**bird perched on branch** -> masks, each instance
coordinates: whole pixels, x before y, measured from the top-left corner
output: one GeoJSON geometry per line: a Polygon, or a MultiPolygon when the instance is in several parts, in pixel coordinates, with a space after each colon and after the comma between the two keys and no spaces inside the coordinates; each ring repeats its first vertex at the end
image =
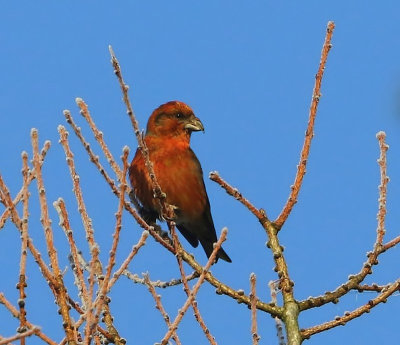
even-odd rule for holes
{"type": "MultiPolygon", "coordinates": [[[[213,250],[213,245],[217,240],[216,233],[210,210],[210,205],[203,179],[203,174],[201,166],[196,156],[190,147],[190,141],[191,133],[195,131],[204,131],[203,124],[194,114],[192,109],[183,102],[172,101],[158,107],[149,118],[144,139],[154,171],[156,177],[161,189],[166,195],[165,202],[175,207],[175,222],[178,229],[185,238],[193,247],[197,247],[200,242],[208,258],[213,250]]],[[[142,152],[138,148],[129,169],[129,175],[136,199],[140,202],[142,207],[141,212],[147,222],[155,223],[156,219],[163,219],[159,200],[154,197],[153,187],[142,152]]],[[[217,254],[217,258],[230,262],[232,261],[221,247],[217,254]]]]}

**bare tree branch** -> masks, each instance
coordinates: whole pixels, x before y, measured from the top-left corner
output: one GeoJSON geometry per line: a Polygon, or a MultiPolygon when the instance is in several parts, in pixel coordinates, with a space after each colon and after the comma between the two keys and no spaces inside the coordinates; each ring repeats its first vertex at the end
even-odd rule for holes
{"type": "MultiPolygon", "coordinates": [[[[182,247],[180,243],[179,239],[176,233],[175,224],[174,222],[169,222],[170,230],[172,236],[175,249],[176,253],[176,257],[181,275],[181,279],[183,283],[184,287],[184,291],[188,298],[190,295],[190,289],[183,266],[183,261],[181,255],[182,247]]],[[[194,313],[196,319],[208,340],[211,345],[217,345],[215,338],[211,333],[208,327],[207,327],[198,307],[197,302],[194,298],[191,303],[194,313]]]]}
{"type": "MultiPolygon", "coordinates": [[[[26,321],[26,324],[29,329],[36,329],[36,331],[34,334],[45,342],[50,345],[57,345],[57,343],[51,339],[42,332],[40,330],[38,327],[32,324],[28,321],[26,321]]],[[[0,304],[2,304],[9,310],[13,317],[18,318],[19,318],[19,313],[17,309],[10,303],[4,295],[3,293],[0,293],[0,304]]]]}
{"type": "MultiPolygon", "coordinates": [[[[162,315],[164,320],[169,328],[171,327],[170,318],[166,311],[165,310],[161,302],[161,296],[156,293],[154,286],[150,283],[149,274],[147,273],[143,275],[145,283],[148,288],[149,291],[154,299],[156,303],[156,307],[160,312],[162,315]]],[[[177,345],[180,345],[181,343],[177,334],[175,330],[174,330],[172,334],[172,338],[173,338],[177,345]]]]}
{"type": "Polygon", "coordinates": [[[301,331],[302,337],[305,339],[307,339],[314,334],[319,333],[338,326],[343,325],[352,320],[364,314],[369,312],[372,308],[381,303],[385,303],[388,297],[398,290],[400,286],[400,279],[395,282],[387,289],[376,297],[376,298],[371,300],[366,304],[358,308],[351,312],[346,312],[342,317],[337,317],[333,320],[320,325],[309,328],[301,331]]]}
{"type": "MultiPolygon", "coordinates": [[[[46,155],[51,145],[50,141],[45,141],[45,142],[40,154],[40,159],[42,165],[43,163],[46,155]]],[[[0,217],[0,230],[4,227],[6,220],[9,218],[10,214],[10,209],[7,208],[0,217]]],[[[15,206],[19,203],[23,196],[23,187],[24,189],[23,185],[17,195],[13,201],[13,205],[15,206]]],[[[33,170],[32,170],[27,173],[29,174],[27,182],[27,187],[32,182],[35,177],[33,170]]]]}
{"type": "Polygon", "coordinates": [[[288,217],[297,201],[304,176],[306,172],[306,167],[311,145],[311,141],[314,135],[314,125],[318,106],[321,95],[320,90],[324,71],[328,55],[331,48],[332,47],[331,42],[332,37],[335,26],[334,22],[330,21],[327,27],[327,32],[322,50],[320,63],[318,71],[315,77],[315,82],[309,114],[309,119],[302,151],[300,157],[300,161],[297,167],[297,172],[294,183],[291,187],[291,192],[287,201],[283,209],[278,217],[274,222],[279,229],[280,229],[288,217]]]}
{"type": "Polygon", "coordinates": [[[38,140],[38,133],[36,129],[31,130],[31,136],[33,151],[33,164],[35,172],[39,197],[39,201],[41,209],[41,221],[45,234],[46,244],[50,260],[54,275],[55,281],[54,289],[56,300],[60,308],[60,312],[64,323],[64,329],[69,345],[74,345],[77,341],[75,335],[73,322],[69,313],[69,308],[66,299],[67,290],[64,283],[62,273],[59,266],[57,254],[53,239],[53,234],[48,209],[47,201],[41,168],[38,140]]]}
{"type": "Polygon", "coordinates": [[[213,250],[198,280],[191,291],[186,301],[181,309],[179,309],[178,314],[173,322],[169,328],[168,332],[165,335],[161,342],[162,345],[166,345],[173,333],[177,328],[185,313],[191,304],[205,279],[205,275],[211,266],[215,261],[217,253],[226,238],[227,232],[227,228],[224,228],[221,233],[219,240],[214,244],[213,250]]]}
{"type": "Polygon", "coordinates": [[[17,340],[21,340],[21,344],[25,343],[25,338],[28,337],[29,337],[37,333],[40,330],[37,328],[32,328],[32,329],[25,331],[21,333],[17,333],[16,335],[6,338],[4,338],[0,339],[0,345],[6,345],[11,343],[12,341],[17,340]]]}
{"type": "Polygon", "coordinates": [[[256,293],[256,275],[253,273],[251,273],[250,278],[250,282],[251,290],[250,294],[251,306],[251,327],[252,341],[253,345],[258,345],[260,338],[257,331],[257,315],[256,302],[257,298],[256,293]]]}
{"type": "MultiPolygon", "coordinates": [[[[27,287],[26,276],[26,262],[27,258],[28,236],[28,222],[29,216],[28,203],[30,195],[28,189],[28,176],[29,172],[28,161],[28,156],[26,152],[23,152],[22,155],[23,166],[22,170],[23,180],[22,194],[23,206],[23,212],[21,240],[21,253],[20,258],[19,281],[17,285],[17,289],[19,290],[19,301],[18,299],[19,313],[20,325],[18,331],[21,332],[26,332],[26,321],[25,300],[26,296],[25,291],[25,287],[27,287]]],[[[21,345],[25,345],[25,337],[22,337],[20,340],[21,345]]]]}
{"type": "MultiPolygon", "coordinates": [[[[277,332],[278,340],[278,344],[281,345],[285,345],[285,339],[283,333],[283,324],[282,320],[277,317],[274,317],[277,332]]],[[[279,281],[270,281],[269,283],[271,298],[272,302],[276,305],[278,304],[277,298],[277,294],[279,281]]]]}

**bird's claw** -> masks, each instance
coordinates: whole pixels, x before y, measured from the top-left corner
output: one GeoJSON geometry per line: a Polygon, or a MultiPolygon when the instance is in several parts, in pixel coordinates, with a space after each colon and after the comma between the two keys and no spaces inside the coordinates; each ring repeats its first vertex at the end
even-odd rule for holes
{"type": "Polygon", "coordinates": [[[177,217],[176,218],[176,213],[179,209],[177,206],[173,205],[166,205],[165,209],[166,209],[163,215],[163,219],[167,221],[175,221],[177,217]]]}

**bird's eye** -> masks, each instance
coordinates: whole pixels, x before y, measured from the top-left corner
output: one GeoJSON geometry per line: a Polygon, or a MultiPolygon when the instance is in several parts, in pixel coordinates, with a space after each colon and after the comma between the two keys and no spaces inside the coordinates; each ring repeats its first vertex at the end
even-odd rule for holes
{"type": "Polygon", "coordinates": [[[177,113],[176,116],[176,118],[181,118],[182,116],[182,114],[181,113],[177,113]]]}

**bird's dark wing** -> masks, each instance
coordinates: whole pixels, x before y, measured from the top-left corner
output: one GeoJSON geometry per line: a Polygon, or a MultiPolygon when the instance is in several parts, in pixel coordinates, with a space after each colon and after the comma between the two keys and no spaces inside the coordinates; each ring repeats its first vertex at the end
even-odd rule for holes
{"type": "MultiPolygon", "coordinates": [[[[208,258],[210,256],[213,250],[213,245],[217,240],[216,232],[210,210],[210,205],[207,197],[207,203],[203,213],[200,217],[184,224],[177,224],[178,229],[186,239],[193,247],[197,247],[199,240],[208,258]]],[[[217,254],[217,259],[220,258],[228,262],[232,262],[230,258],[224,250],[220,248],[217,254]]]]}
{"type": "Polygon", "coordinates": [[[199,242],[196,235],[193,234],[189,231],[186,228],[183,224],[179,224],[181,225],[177,225],[177,227],[178,229],[185,238],[192,246],[196,248],[197,247],[199,242]]]}

